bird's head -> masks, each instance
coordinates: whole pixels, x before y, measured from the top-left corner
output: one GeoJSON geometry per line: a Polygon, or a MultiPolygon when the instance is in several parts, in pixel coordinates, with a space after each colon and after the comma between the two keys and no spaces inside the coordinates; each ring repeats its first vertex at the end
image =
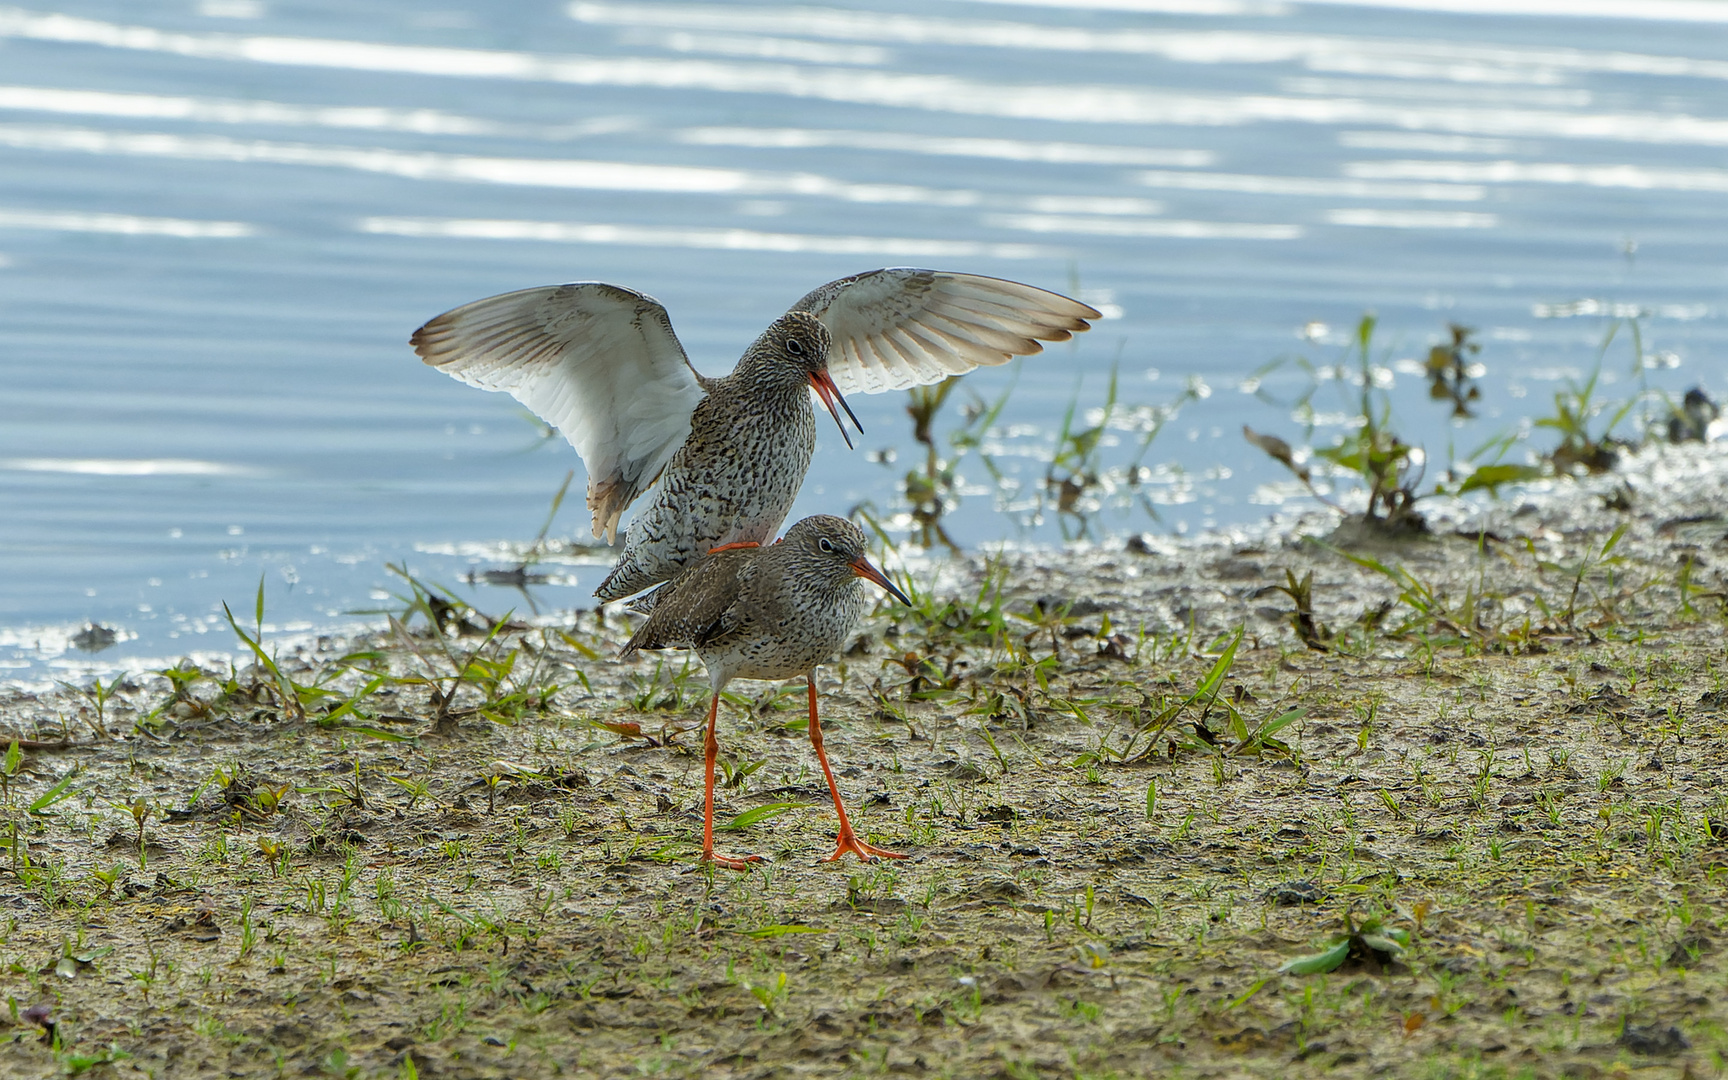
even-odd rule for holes
{"type": "Polygon", "coordinates": [[[758,342],[764,359],[777,369],[794,373],[815,391],[837,424],[849,448],[853,445],[838,413],[842,408],[861,434],[862,428],[831,376],[828,367],[832,339],[827,327],[815,316],[803,311],[790,311],[774,322],[758,342]]]}
{"type": "Polygon", "coordinates": [[[851,521],[831,515],[817,515],[800,520],[790,528],[781,543],[791,546],[802,555],[825,569],[832,569],[838,578],[848,575],[872,581],[902,603],[910,606],[910,600],[887,576],[868,559],[865,533],[851,521]]]}

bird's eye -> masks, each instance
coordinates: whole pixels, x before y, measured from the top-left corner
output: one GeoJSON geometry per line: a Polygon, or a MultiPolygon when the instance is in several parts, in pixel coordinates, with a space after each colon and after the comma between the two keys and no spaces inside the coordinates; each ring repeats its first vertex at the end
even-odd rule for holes
{"type": "Polygon", "coordinates": [[[796,338],[792,338],[787,340],[785,347],[787,352],[794,356],[802,356],[805,352],[805,348],[802,342],[796,338]]]}
{"type": "Polygon", "coordinates": [[[819,541],[819,546],[822,551],[826,553],[831,553],[835,550],[834,546],[830,540],[822,537],[819,541]]]}

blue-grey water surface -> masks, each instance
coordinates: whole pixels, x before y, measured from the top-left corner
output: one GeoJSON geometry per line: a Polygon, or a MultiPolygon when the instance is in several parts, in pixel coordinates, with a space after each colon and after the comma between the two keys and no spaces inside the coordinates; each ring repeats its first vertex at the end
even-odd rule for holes
{"type": "MultiPolygon", "coordinates": [[[[986,400],[1017,380],[991,445],[1023,481],[1018,514],[998,511],[975,458],[950,530],[961,542],[1061,539],[1058,520],[1030,524],[1025,504],[1069,400],[1096,407],[1114,364],[1124,405],[1161,405],[1198,377],[1207,396],[1185,407],[1144,456],[1156,513],[1106,506],[1096,530],[1195,530],[1260,518],[1294,491],[1290,476],[1242,440],[1242,423],[1300,442],[1304,429],[1285,404],[1306,380],[1293,364],[1254,378],[1279,356],[1333,363],[1358,316],[1377,311],[1399,428],[1425,445],[1432,469],[1552,408],[1553,392],[1587,372],[1614,317],[1637,314],[1650,386],[1722,392],[1728,371],[1728,4],[1707,0],[1323,4],[1222,0],[893,1],[861,7],[597,2],[504,4],[237,0],[141,4],[93,1],[0,9],[0,677],[36,681],[232,646],[220,602],[248,611],[262,574],[274,629],[341,627],[397,586],[386,561],[461,588],[490,610],[524,606],[514,593],[455,584],[499,542],[533,536],[575,452],[540,435],[507,397],[476,392],[423,367],[405,345],[411,330],[439,310],[506,289],[585,278],[626,284],[662,299],[697,367],[721,373],[766,323],[816,283],[882,265],[935,265],[1078,291],[1108,315],[1088,336],[967,384],[986,400]],[[1454,427],[1412,372],[1451,320],[1477,328],[1486,372],[1481,419],[1454,427]],[[92,657],[69,644],[88,621],[120,631],[121,643],[92,657]]],[[[868,434],[851,454],[827,428],[795,515],[869,503],[889,515],[912,450],[902,394],[853,400],[868,434]]],[[[543,610],[584,606],[600,567],[564,567],[566,584],[536,590],[543,610]]],[[[1635,360],[1624,332],[1604,356],[1605,398],[1631,393],[1635,360]]],[[[1345,398],[1327,386],[1316,398],[1319,443],[1341,431],[1345,398]]],[[[578,495],[553,526],[559,536],[587,533],[578,495]]],[[[1137,434],[1122,430],[1105,463],[1127,461],[1137,434]]],[[[1553,442],[1540,428],[1508,460],[1553,442]]]]}

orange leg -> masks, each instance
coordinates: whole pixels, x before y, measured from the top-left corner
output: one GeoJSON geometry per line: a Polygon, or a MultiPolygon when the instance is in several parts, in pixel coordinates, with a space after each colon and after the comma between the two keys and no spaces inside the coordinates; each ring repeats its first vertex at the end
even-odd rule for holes
{"type": "Polygon", "coordinates": [[[759,543],[751,541],[741,541],[725,544],[709,549],[710,554],[728,550],[760,547],[759,543]]]}
{"type": "Polygon", "coordinates": [[[724,868],[736,870],[745,870],[749,863],[762,861],[762,856],[750,855],[736,857],[721,855],[714,851],[713,828],[714,804],[714,781],[718,750],[718,743],[716,734],[719,694],[715,693],[711,703],[704,746],[705,754],[705,802],[703,848],[700,861],[712,862],[724,868]]]}
{"type": "Polygon", "coordinates": [[[839,823],[836,852],[825,861],[835,861],[849,851],[855,854],[864,862],[870,862],[874,856],[898,859],[907,855],[874,846],[858,838],[851,827],[838,787],[825,754],[817,710],[817,693],[813,672],[807,675],[809,710],[809,731],[811,740],[832,794],[839,823]]]}

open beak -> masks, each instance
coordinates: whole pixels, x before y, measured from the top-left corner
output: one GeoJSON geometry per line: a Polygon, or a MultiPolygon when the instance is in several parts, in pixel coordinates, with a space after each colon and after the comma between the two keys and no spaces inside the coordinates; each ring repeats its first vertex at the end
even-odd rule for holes
{"type": "Polygon", "coordinates": [[[849,449],[854,447],[836,408],[836,401],[862,435],[862,427],[855,416],[828,372],[825,370],[809,374],[809,382],[835,420],[849,449]]]}
{"type": "Polygon", "coordinates": [[[856,576],[874,582],[903,604],[911,606],[911,602],[901,590],[880,570],[865,558],[862,557],[848,564],[856,576]]]}

